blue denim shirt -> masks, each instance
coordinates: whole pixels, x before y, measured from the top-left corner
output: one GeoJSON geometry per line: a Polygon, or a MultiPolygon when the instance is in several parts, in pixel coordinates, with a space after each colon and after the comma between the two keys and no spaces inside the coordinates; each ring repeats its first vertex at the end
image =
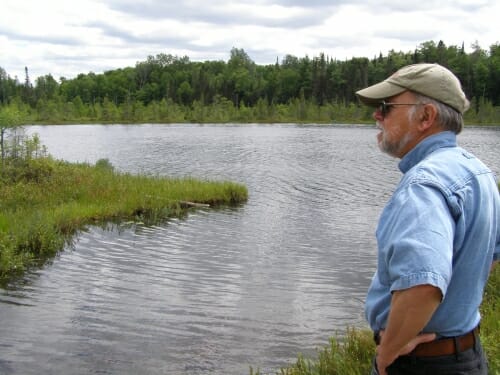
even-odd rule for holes
{"type": "Polygon", "coordinates": [[[400,161],[399,168],[404,174],[393,195],[382,212],[376,233],[378,248],[378,266],[367,295],[365,310],[367,320],[374,331],[384,329],[387,323],[392,292],[424,284],[429,284],[439,288],[443,296],[442,302],[423,332],[434,332],[441,336],[456,336],[472,330],[480,321],[479,307],[492,262],[500,258],[500,196],[494,175],[482,162],[456,144],[456,135],[451,132],[441,132],[423,140],[400,161]]]}

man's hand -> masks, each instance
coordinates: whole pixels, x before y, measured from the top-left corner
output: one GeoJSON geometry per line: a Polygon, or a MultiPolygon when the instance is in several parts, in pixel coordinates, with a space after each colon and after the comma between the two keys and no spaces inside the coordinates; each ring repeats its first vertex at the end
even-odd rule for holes
{"type": "Polygon", "coordinates": [[[436,336],[435,334],[420,334],[431,318],[441,301],[442,297],[441,290],[438,288],[428,284],[423,284],[412,287],[408,289],[394,291],[391,300],[391,307],[387,324],[383,336],[381,336],[380,344],[377,350],[377,354],[378,370],[381,375],[386,375],[386,368],[392,363],[401,355],[409,354],[418,344],[434,340],[436,336]]]}
{"type": "MultiPolygon", "coordinates": [[[[433,333],[427,333],[425,334],[421,334],[417,336],[409,342],[398,352],[396,356],[391,356],[389,357],[385,355],[383,348],[379,345],[376,350],[377,354],[376,358],[377,368],[380,375],[387,375],[386,368],[396,360],[400,356],[408,354],[414,350],[417,345],[435,340],[437,335],[433,333]]],[[[384,331],[380,331],[381,342],[384,334],[384,331]]]]}

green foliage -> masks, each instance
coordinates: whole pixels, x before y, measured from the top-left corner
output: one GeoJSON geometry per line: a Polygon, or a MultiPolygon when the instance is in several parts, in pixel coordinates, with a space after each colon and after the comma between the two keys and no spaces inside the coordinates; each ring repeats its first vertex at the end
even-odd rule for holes
{"type": "Polygon", "coordinates": [[[112,164],[109,160],[110,159],[99,159],[96,163],[96,168],[106,170],[111,172],[114,170],[114,166],[112,164]]]}
{"type": "Polygon", "coordinates": [[[291,367],[281,369],[280,375],[362,375],[369,374],[371,366],[371,361],[375,352],[375,347],[372,334],[365,330],[348,329],[344,336],[332,337],[330,340],[330,345],[320,350],[317,360],[309,360],[300,355],[296,363],[291,367]]]}
{"type": "Polygon", "coordinates": [[[500,267],[498,263],[490,275],[485,292],[483,302],[481,308],[481,314],[482,318],[481,323],[481,339],[488,358],[490,374],[500,374],[500,340],[498,339],[500,332],[500,267]]]}
{"type": "Polygon", "coordinates": [[[8,128],[17,126],[21,125],[22,121],[22,116],[18,108],[14,106],[5,106],[0,108],[0,128],[8,128]]]}
{"type": "Polygon", "coordinates": [[[7,150],[6,149],[5,139],[6,133],[8,129],[12,129],[18,127],[22,122],[22,116],[20,111],[14,106],[5,106],[0,108],[0,149],[2,164],[6,155],[7,150]]]}
{"type": "Polygon", "coordinates": [[[428,41],[419,45],[414,51],[406,52],[389,51],[386,56],[381,54],[370,59],[365,57],[339,61],[322,53],[312,59],[307,56],[303,58],[288,55],[279,63],[261,66],[255,64],[243,49],[232,48],[228,62],[220,61],[190,62],[189,58],[162,54],[147,57],[146,61],[138,62],[135,67],[108,71],[102,74],[79,74],[75,79],[62,79],[58,84],[51,75],[37,78],[35,87],[12,80],[0,67],[0,106],[18,100],[28,106],[31,120],[39,123],[98,122],[106,123],[153,122],[335,122],[359,122],[372,121],[369,113],[360,107],[354,92],[359,89],[382,80],[404,65],[421,62],[436,62],[448,67],[460,78],[467,96],[472,102],[471,110],[466,114],[466,122],[477,124],[500,124],[500,44],[493,44],[487,52],[476,43],[471,54],[466,53],[463,46],[446,46],[443,41],[428,41]]]}

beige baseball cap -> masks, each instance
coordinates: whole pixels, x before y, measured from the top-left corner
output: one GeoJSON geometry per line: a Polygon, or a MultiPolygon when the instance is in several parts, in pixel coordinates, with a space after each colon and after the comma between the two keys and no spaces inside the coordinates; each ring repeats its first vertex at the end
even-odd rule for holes
{"type": "Polygon", "coordinates": [[[377,106],[383,100],[409,90],[426,96],[446,104],[458,111],[459,113],[463,113],[468,109],[470,104],[463,91],[459,80],[451,71],[438,64],[433,64],[423,63],[405,66],[383,81],[356,92],[356,94],[363,103],[370,106],[377,106]]]}

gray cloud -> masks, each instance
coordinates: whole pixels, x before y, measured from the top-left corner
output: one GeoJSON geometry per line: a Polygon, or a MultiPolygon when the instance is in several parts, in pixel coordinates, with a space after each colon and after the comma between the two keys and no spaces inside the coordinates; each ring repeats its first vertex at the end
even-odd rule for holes
{"type": "Polygon", "coordinates": [[[329,0],[274,0],[270,0],[269,3],[274,4],[286,6],[293,6],[305,8],[315,7],[326,8],[330,8],[340,6],[338,5],[353,3],[349,0],[338,1],[340,0],[333,1],[329,0]]]}
{"type": "Polygon", "coordinates": [[[43,33],[37,34],[33,34],[23,33],[12,30],[2,27],[0,27],[0,35],[4,35],[9,39],[17,41],[24,41],[32,43],[35,42],[40,43],[44,43],[62,45],[69,46],[76,45],[80,45],[84,42],[79,38],[71,37],[59,35],[44,35],[43,33]]]}
{"type": "Polygon", "coordinates": [[[341,59],[356,56],[369,57],[380,52],[385,54],[391,49],[406,51],[415,48],[425,41],[442,39],[447,45],[465,42],[466,47],[478,39],[483,47],[498,41],[498,26],[494,17],[498,11],[498,0],[433,0],[410,3],[399,0],[237,0],[230,2],[226,0],[185,0],[178,2],[170,0],[84,0],[74,4],[74,11],[61,13],[55,12],[53,7],[41,5],[31,12],[10,5],[20,0],[4,0],[0,14],[0,35],[6,36],[0,46],[1,64],[8,74],[24,76],[23,66],[28,65],[32,76],[49,72],[56,76],[75,76],[78,72],[93,71],[97,72],[132,65],[139,61],[144,61],[148,55],[167,53],[186,55],[193,61],[221,59],[227,60],[232,47],[243,48],[254,62],[261,64],[273,63],[288,54],[299,57],[316,56],[321,52],[332,57],[341,59]],[[14,18],[25,22],[12,23],[14,18]]]}
{"type": "Polygon", "coordinates": [[[414,43],[418,44],[423,41],[433,40],[438,38],[439,33],[433,30],[429,29],[423,28],[419,30],[410,30],[394,29],[389,29],[374,31],[373,36],[380,38],[389,39],[403,40],[408,43],[414,43]]]}
{"type": "MultiPolygon", "coordinates": [[[[184,2],[176,4],[152,0],[140,2],[132,1],[125,1],[109,0],[108,5],[112,10],[126,14],[137,16],[149,19],[171,19],[186,22],[202,22],[220,26],[227,25],[257,25],[265,27],[283,27],[298,28],[316,25],[321,23],[329,16],[328,12],[321,11],[307,6],[309,4],[304,4],[304,11],[296,15],[282,18],[270,17],[269,13],[259,15],[237,12],[228,7],[226,2],[211,2],[199,1],[184,2]]],[[[287,6],[287,0],[280,1],[278,0],[271,4],[287,6]]],[[[256,5],[252,3],[247,4],[251,6],[256,5]]]]}
{"type": "Polygon", "coordinates": [[[325,53],[330,49],[345,48],[349,46],[355,46],[364,45],[369,42],[369,36],[361,37],[358,35],[346,35],[338,36],[334,35],[332,36],[322,36],[315,39],[315,41],[310,46],[316,49],[322,49],[325,53]]]}
{"type": "Polygon", "coordinates": [[[181,2],[177,3],[171,2],[156,1],[152,0],[139,2],[126,0],[122,1],[111,0],[107,3],[111,10],[130,15],[137,16],[149,19],[175,19],[181,21],[210,19],[217,14],[211,7],[204,5],[197,6],[189,2],[181,2]]]}
{"type": "Polygon", "coordinates": [[[126,44],[171,44],[179,47],[191,41],[189,39],[176,35],[174,30],[167,34],[163,33],[159,34],[137,34],[130,31],[130,30],[123,27],[117,27],[101,21],[95,21],[84,24],[87,27],[94,28],[100,31],[104,36],[116,38],[126,44]]]}
{"type": "MultiPolygon", "coordinates": [[[[466,0],[432,0],[416,2],[407,2],[399,0],[334,0],[335,5],[356,5],[371,13],[375,16],[379,14],[385,15],[395,12],[407,12],[424,11],[429,12],[439,10],[443,11],[444,15],[446,14],[445,9],[449,10],[470,12],[473,11],[479,11],[486,7],[494,5],[495,0],[478,0],[474,1],[466,0]]],[[[306,0],[276,0],[283,2],[302,3],[307,7],[306,0]]],[[[315,2],[318,3],[324,3],[320,0],[315,2]]]]}

